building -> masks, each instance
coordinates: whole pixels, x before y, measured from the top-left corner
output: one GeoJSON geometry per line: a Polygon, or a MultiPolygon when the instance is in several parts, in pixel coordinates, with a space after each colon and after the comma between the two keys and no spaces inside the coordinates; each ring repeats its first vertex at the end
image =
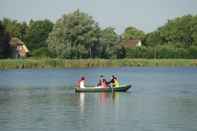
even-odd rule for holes
{"type": "Polygon", "coordinates": [[[142,46],[142,41],[138,39],[127,39],[129,40],[124,40],[120,43],[120,47],[121,46],[125,48],[131,48],[138,47],[142,46]]]}
{"type": "Polygon", "coordinates": [[[29,50],[28,49],[24,43],[25,42],[23,42],[18,38],[14,37],[12,38],[11,38],[10,42],[11,50],[12,54],[11,52],[13,58],[25,58],[29,52],[29,50]]]}

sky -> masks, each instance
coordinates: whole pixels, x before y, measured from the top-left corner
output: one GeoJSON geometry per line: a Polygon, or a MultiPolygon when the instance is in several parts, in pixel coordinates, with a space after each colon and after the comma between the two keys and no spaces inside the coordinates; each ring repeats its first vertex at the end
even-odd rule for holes
{"type": "Polygon", "coordinates": [[[100,27],[104,28],[109,26],[115,28],[117,33],[121,34],[125,29],[125,28],[129,26],[133,26],[147,33],[155,30],[159,27],[163,25],[170,19],[181,16],[190,14],[197,15],[197,0],[0,0],[0,19],[7,18],[15,19],[19,21],[27,21],[27,22],[31,19],[37,20],[44,19],[49,19],[54,22],[61,17],[64,13],[70,13],[78,9],[81,11],[86,13],[93,17],[94,20],[99,23],[100,27]]]}

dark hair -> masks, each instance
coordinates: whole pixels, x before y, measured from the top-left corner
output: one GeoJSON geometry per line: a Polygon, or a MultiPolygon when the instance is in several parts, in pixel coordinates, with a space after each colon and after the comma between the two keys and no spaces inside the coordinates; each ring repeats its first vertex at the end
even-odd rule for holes
{"type": "Polygon", "coordinates": [[[112,77],[113,79],[117,79],[117,76],[116,78],[113,74],[112,77]]]}
{"type": "Polygon", "coordinates": [[[85,77],[83,76],[82,75],[81,80],[85,80],[85,77]]]}
{"type": "Polygon", "coordinates": [[[100,78],[105,77],[102,75],[100,75],[100,78]]]}

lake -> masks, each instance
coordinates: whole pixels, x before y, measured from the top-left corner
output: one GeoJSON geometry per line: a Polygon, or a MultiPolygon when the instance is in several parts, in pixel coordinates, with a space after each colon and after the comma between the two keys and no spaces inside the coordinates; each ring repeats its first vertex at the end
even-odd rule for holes
{"type": "Polygon", "coordinates": [[[0,71],[0,131],[80,131],[163,131],[197,131],[197,68],[171,68],[131,67],[125,67],[123,68],[95,68],[73,69],[45,69],[3,70],[0,71]],[[131,83],[132,87],[128,92],[124,93],[75,93],[74,88],[76,81],[82,76],[86,77],[88,85],[96,85],[99,75],[103,75],[107,78],[114,74],[118,76],[120,83],[124,84],[131,83]]]}

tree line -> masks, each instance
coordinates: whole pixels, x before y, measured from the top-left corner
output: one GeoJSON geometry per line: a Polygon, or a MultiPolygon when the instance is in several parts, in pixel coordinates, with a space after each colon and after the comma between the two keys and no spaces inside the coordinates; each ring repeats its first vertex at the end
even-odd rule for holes
{"type": "Polygon", "coordinates": [[[160,27],[156,30],[150,33],[146,33],[132,26],[127,27],[122,34],[117,34],[114,28],[111,27],[101,28],[97,22],[89,15],[78,10],[64,15],[54,23],[51,21],[46,19],[44,20],[31,20],[27,23],[28,22],[20,22],[16,20],[12,20],[7,18],[0,20],[0,58],[10,58],[10,47],[9,42],[12,37],[16,37],[22,40],[30,50],[30,55],[33,57],[45,57],[74,59],[85,58],[103,58],[107,59],[116,58],[197,58],[197,15],[188,15],[180,17],[170,20],[164,25],[160,27]],[[126,48],[119,43],[130,39],[138,39],[142,41],[142,46],[140,47],[126,48]]]}

